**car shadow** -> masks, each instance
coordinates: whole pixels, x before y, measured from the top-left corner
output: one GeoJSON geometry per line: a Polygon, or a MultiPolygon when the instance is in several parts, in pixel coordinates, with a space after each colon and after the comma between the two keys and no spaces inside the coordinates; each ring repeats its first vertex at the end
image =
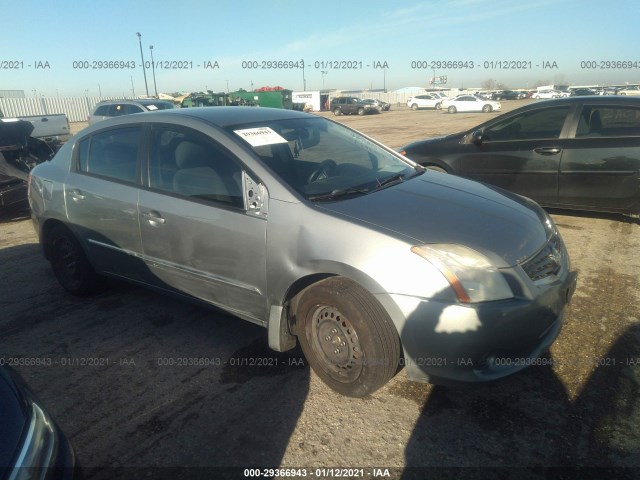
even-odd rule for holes
{"type": "Polygon", "coordinates": [[[72,443],[84,478],[241,478],[244,468],[277,468],[280,464],[309,392],[310,370],[300,350],[280,353],[269,350],[266,329],[220,311],[205,308],[121,282],[108,282],[108,287],[96,295],[83,298],[71,296],[58,285],[37,243],[0,248],[1,279],[0,354],[3,360],[15,359],[15,368],[33,388],[72,443]]]}
{"type": "Polygon", "coordinates": [[[555,208],[545,208],[545,209],[549,214],[556,215],[570,216],[574,217],[604,219],[624,223],[640,225],[640,217],[627,214],[619,213],[594,212],[586,211],[566,210],[555,208]]]}
{"type": "MultiPolygon", "coordinates": [[[[439,478],[516,478],[508,475],[518,473],[518,478],[584,478],[637,478],[637,469],[640,464],[640,326],[634,325],[622,334],[603,357],[593,360],[597,365],[577,396],[571,396],[550,365],[532,366],[522,372],[500,381],[486,384],[453,386],[432,386],[405,450],[406,464],[402,479],[424,478],[427,471],[437,474],[439,478]]],[[[587,361],[583,352],[576,352],[576,361],[587,361]]],[[[553,357],[544,357],[549,364],[553,357]]]]}

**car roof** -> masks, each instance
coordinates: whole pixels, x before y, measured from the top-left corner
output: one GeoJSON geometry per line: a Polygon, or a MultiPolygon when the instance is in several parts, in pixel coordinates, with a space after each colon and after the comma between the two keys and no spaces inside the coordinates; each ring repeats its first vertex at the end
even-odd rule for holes
{"type": "Polygon", "coordinates": [[[166,100],[156,99],[115,99],[113,100],[105,100],[98,103],[101,105],[105,104],[126,103],[136,103],[144,105],[150,105],[160,103],[172,103],[166,100]]]}
{"type": "MultiPolygon", "coordinates": [[[[181,108],[168,110],[154,111],[136,114],[134,118],[138,121],[149,122],[160,121],[164,119],[180,117],[193,117],[207,122],[222,128],[235,125],[258,122],[296,118],[304,118],[317,117],[314,115],[292,110],[273,108],[241,106],[213,106],[211,107],[181,108]]],[[[128,123],[133,115],[125,115],[101,122],[105,126],[118,124],[118,120],[128,123]]]]}
{"type": "Polygon", "coordinates": [[[586,96],[581,96],[567,97],[556,99],[551,99],[534,102],[522,107],[522,109],[529,108],[533,108],[534,106],[570,104],[578,102],[583,103],[585,102],[592,103],[621,104],[636,103],[640,106],[640,97],[613,96],[591,95],[586,96]]]}

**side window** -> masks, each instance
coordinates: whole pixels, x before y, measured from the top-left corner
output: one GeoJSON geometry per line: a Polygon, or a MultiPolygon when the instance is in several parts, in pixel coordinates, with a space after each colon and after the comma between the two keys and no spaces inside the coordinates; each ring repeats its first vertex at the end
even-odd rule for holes
{"type": "Polygon", "coordinates": [[[113,104],[115,105],[111,105],[111,107],[109,111],[109,116],[113,116],[112,117],[124,115],[132,112],[129,111],[129,105],[125,104],[113,104]]]}
{"type": "Polygon", "coordinates": [[[485,129],[483,133],[483,139],[487,141],[503,141],[537,139],[554,139],[559,137],[569,110],[569,106],[565,106],[529,111],[503,120],[485,129]]]}
{"type": "Polygon", "coordinates": [[[145,111],[144,109],[136,105],[125,104],[127,105],[123,105],[123,114],[129,114],[140,113],[145,111]]]}
{"type": "Polygon", "coordinates": [[[242,190],[242,169],[229,152],[209,139],[196,132],[173,127],[153,126],[151,154],[149,169],[149,183],[151,188],[157,189],[181,195],[243,208],[244,204],[242,190]]]}
{"type": "Polygon", "coordinates": [[[88,157],[89,153],[90,139],[85,139],[77,144],[78,152],[78,170],[86,172],[88,167],[88,157]]]}
{"type": "Polygon", "coordinates": [[[109,107],[109,105],[103,105],[99,107],[98,107],[93,115],[102,116],[108,115],[109,107]]]}
{"type": "Polygon", "coordinates": [[[116,129],[96,134],[80,143],[78,169],[83,172],[107,177],[128,182],[136,182],[138,177],[137,159],[141,132],[141,127],[128,127],[126,128],[116,129]]]}
{"type": "Polygon", "coordinates": [[[576,137],[585,137],[602,136],[611,137],[634,136],[640,136],[640,107],[626,106],[585,106],[580,116],[576,133],[576,137]]]}

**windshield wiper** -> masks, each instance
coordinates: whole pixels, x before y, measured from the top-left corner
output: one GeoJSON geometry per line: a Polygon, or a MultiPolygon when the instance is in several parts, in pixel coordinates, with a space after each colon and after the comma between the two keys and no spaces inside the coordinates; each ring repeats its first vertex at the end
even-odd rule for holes
{"type": "Polygon", "coordinates": [[[383,181],[378,180],[378,186],[377,184],[378,189],[397,183],[402,183],[404,180],[405,174],[396,174],[381,180],[383,181]]]}
{"type": "Polygon", "coordinates": [[[350,195],[359,194],[365,194],[369,193],[369,190],[360,188],[352,187],[341,189],[336,189],[328,193],[319,195],[309,196],[308,200],[312,201],[321,200],[330,200],[341,197],[350,195]]]}

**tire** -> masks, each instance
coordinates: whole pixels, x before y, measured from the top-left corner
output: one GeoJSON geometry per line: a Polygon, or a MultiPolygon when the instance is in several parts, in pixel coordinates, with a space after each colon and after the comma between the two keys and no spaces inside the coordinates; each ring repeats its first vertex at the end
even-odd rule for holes
{"type": "Polygon", "coordinates": [[[419,108],[417,104],[415,104],[415,103],[411,105],[411,109],[415,111],[419,109],[417,108],[419,108]]]}
{"type": "Polygon", "coordinates": [[[331,388],[341,394],[352,397],[363,397],[372,393],[387,383],[398,370],[401,352],[400,341],[395,327],[385,310],[364,288],[343,277],[331,277],[307,288],[301,293],[295,309],[296,332],[305,357],[317,375],[331,388]]]}
{"type": "Polygon", "coordinates": [[[360,108],[357,110],[357,114],[361,116],[365,114],[365,112],[364,108],[360,108]]]}
{"type": "Polygon", "coordinates": [[[449,106],[448,109],[448,113],[454,114],[457,113],[457,110],[455,106],[449,106]]]}
{"type": "Polygon", "coordinates": [[[95,273],[82,248],[72,233],[66,228],[61,226],[55,228],[50,235],[50,259],[53,272],[61,286],[71,294],[79,296],[84,296],[89,295],[99,290],[103,284],[102,278],[95,273]]]}
{"type": "Polygon", "coordinates": [[[440,110],[442,107],[441,103],[436,103],[435,108],[436,110],[440,110]]]}
{"type": "Polygon", "coordinates": [[[438,172],[447,174],[448,172],[443,168],[436,165],[426,165],[425,167],[426,169],[438,172]]]}
{"type": "Polygon", "coordinates": [[[339,116],[342,114],[341,109],[338,107],[333,110],[334,115],[339,116]]]}
{"type": "Polygon", "coordinates": [[[492,106],[490,105],[484,105],[482,109],[483,112],[486,113],[490,113],[492,110],[492,106]]]}

